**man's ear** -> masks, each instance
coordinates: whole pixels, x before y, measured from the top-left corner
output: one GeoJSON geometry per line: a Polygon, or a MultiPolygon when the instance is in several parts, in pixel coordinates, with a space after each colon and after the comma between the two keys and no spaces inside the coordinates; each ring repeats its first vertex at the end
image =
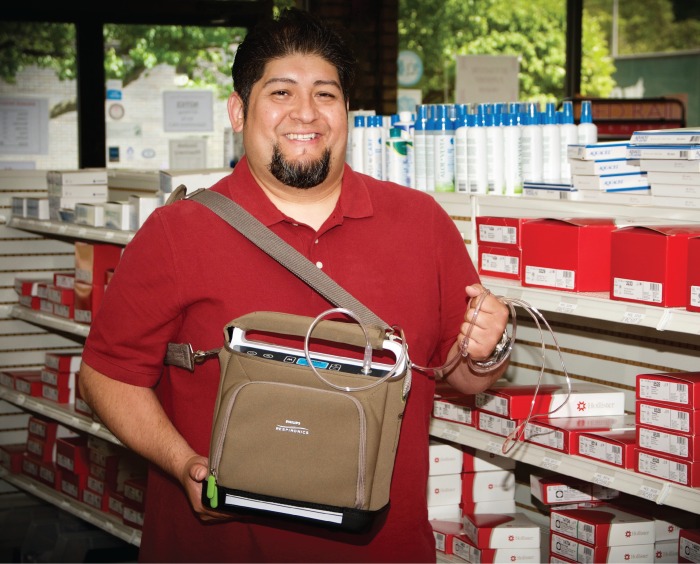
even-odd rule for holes
{"type": "Polygon", "coordinates": [[[241,132],[244,124],[244,113],[242,100],[239,94],[234,91],[229,97],[227,106],[232,129],[235,132],[241,132]]]}

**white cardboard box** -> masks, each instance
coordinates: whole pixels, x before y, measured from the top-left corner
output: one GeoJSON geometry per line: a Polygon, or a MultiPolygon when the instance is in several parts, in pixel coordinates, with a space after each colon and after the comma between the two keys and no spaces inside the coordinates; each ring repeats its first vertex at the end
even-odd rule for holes
{"type": "Polygon", "coordinates": [[[513,470],[493,470],[468,473],[463,473],[461,481],[462,485],[462,499],[472,502],[497,501],[510,499],[514,499],[515,495],[515,476],[513,470]]]}

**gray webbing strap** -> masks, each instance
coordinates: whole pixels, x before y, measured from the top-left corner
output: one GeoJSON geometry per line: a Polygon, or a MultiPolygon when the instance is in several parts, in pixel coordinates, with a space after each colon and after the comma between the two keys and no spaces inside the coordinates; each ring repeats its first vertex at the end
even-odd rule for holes
{"type": "Polygon", "coordinates": [[[217,192],[206,189],[200,189],[185,197],[208,207],[216,213],[247,238],[327,299],[332,304],[349,310],[356,314],[363,324],[382,327],[388,332],[391,327],[299,252],[269,229],[246,210],[229,198],[217,192]]]}

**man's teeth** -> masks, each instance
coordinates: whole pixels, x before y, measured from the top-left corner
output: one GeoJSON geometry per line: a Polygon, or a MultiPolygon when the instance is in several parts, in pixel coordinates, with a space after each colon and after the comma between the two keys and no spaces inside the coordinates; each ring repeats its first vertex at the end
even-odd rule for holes
{"type": "Polygon", "coordinates": [[[316,137],[316,133],[312,133],[308,134],[287,134],[287,138],[291,140],[299,140],[303,141],[310,140],[314,139],[316,137]]]}

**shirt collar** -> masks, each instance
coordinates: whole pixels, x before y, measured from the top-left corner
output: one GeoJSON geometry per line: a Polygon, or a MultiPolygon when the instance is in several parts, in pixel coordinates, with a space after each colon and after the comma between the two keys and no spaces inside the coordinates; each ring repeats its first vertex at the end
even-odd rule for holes
{"type": "MultiPolygon", "coordinates": [[[[286,216],[269,200],[253,176],[248,165],[245,155],[235,166],[228,182],[228,195],[240,205],[253,214],[264,224],[269,227],[274,224],[286,220],[286,216]]],[[[345,163],[342,183],[341,194],[334,215],[340,213],[342,217],[355,218],[368,217],[374,215],[368,187],[363,177],[353,170],[345,163]]]]}

